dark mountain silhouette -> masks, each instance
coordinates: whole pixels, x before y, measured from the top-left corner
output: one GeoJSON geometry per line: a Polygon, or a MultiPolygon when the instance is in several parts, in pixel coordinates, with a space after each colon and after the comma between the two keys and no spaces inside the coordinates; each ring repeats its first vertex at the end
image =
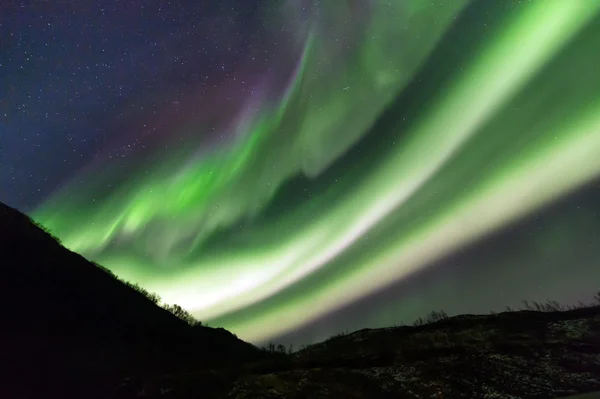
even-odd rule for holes
{"type": "Polygon", "coordinates": [[[52,392],[48,397],[110,397],[109,387],[116,387],[125,377],[170,372],[193,367],[228,365],[260,356],[259,350],[224,330],[198,326],[192,327],[82,257],[62,247],[58,241],[25,215],[14,209],[0,203],[0,296],[2,300],[0,346],[4,384],[0,382],[0,397],[12,398],[35,397],[42,392],[52,392]]]}
{"type": "Polygon", "coordinates": [[[0,338],[0,398],[163,398],[167,399],[204,398],[540,398],[554,398],[600,390],[600,292],[596,304],[564,310],[559,303],[525,304],[526,310],[487,315],[465,315],[449,317],[443,312],[435,312],[411,326],[364,330],[340,335],[287,355],[282,345],[261,351],[225,330],[191,325],[156,304],[145,295],[78,255],[66,249],[40,226],[18,211],[0,203],[0,292],[2,303],[0,338]]]}

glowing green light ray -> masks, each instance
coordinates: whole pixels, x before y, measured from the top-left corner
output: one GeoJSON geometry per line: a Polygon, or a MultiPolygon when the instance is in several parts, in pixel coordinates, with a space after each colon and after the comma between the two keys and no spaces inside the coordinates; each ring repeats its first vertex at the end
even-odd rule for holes
{"type": "Polygon", "coordinates": [[[569,139],[553,141],[519,164],[507,164],[506,170],[500,170],[471,197],[465,198],[457,204],[444,209],[436,218],[411,231],[407,238],[403,236],[385,251],[359,265],[347,265],[348,271],[341,280],[333,281],[325,290],[316,291],[299,301],[286,303],[263,316],[260,321],[234,326],[235,330],[247,339],[257,341],[264,339],[264,327],[273,335],[284,333],[316,319],[345,304],[354,301],[403,277],[463,246],[521,217],[595,178],[600,177],[600,159],[597,155],[600,150],[600,102],[587,113],[578,126],[566,131],[557,131],[569,139]],[[319,308],[310,307],[310,303],[319,303],[319,308]]]}
{"type": "MultiPolygon", "coordinates": [[[[131,236],[144,229],[153,219],[182,219],[181,225],[190,224],[190,219],[204,221],[204,229],[200,231],[195,226],[189,234],[201,239],[209,232],[221,225],[226,225],[237,218],[245,207],[233,200],[225,201],[225,206],[214,205],[224,202],[222,196],[246,174],[259,146],[264,145],[265,138],[275,130],[281,119],[286,113],[294,88],[301,79],[314,38],[311,33],[305,43],[305,48],[291,88],[284,93],[278,109],[258,117],[251,133],[237,146],[214,153],[194,165],[172,168],[167,168],[167,174],[157,172],[164,167],[160,164],[153,173],[139,174],[131,179],[139,181],[134,187],[124,187],[114,194],[97,209],[90,210],[88,221],[92,226],[85,234],[72,229],[72,222],[65,218],[61,197],[52,201],[59,205],[53,208],[52,203],[38,211],[38,218],[43,219],[62,239],[66,246],[76,251],[85,253],[97,251],[120,235],[131,236]],[[208,210],[209,216],[191,214],[190,210],[208,210]]],[[[175,155],[162,161],[168,165],[179,165],[179,154],[175,155]]],[[[159,253],[169,253],[169,245],[160,249],[159,253]]],[[[159,241],[168,243],[172,237],[163,237],[159,241]]],[[[268,198],[272,193],[262,194],[268,198]]],[[[258,200],[261,204],[265,200],[258,200]]]]}
{"type": "MultiPolygon", "coordinates": [[[[129,242],[146,231],[154,231],[146,244],[139,242],[136,246],[160,259],[180,256],[181,249],[174,253],[179,243],[195,237],[192,246],[199,243],[216,228],[229,225],[244,215],[256,213],[268,200],[285,179],[303,169],[310,174],[316,173],[338,156],[361,135],[396,91],[411,78],[418,64],[424,60],[452,19],[464,7],[465,1],[457,1],[443,9],[445,23],[437,23],[423,35],[410,58],[410,65],[404,67],[395,81],[383,86],[363,77],[374,76],[379,72],[358,68],[356,73],[349,68],[335,79],[325,75],[316,80],[305,72],[310,65],[311,72],[319,69],[327,49],[324,42],[315,44],[315,34],[309,34],[296,82],[274,114],[267,110],[259,119],[246,141],[233,149],[215,153],[192,167],[180,168],[179,153],[167,158],[155,167],[148,167],[150,172],[131,176],[134,185],[123,185],[106,199],[81,206],[73,206],[70,191],[50,201],[35,214],[37,218],[44,221],[71,249],[98,257],[109,244],[129,242]],[[336,93],[327,95],[323,85],[340,90],[347,79],[354,79],[353,95],[342,98],[336,93]],[[272,156],[273,139],[291,137],[281,148],[284,157],[279,161],[272,156]],[[82,227],[78,220],[86,219],[89,227],[82,227]],[[289,111],[290,103],[299,109],[289,111]],[[329,136],[330,144],[321,141],[329,136]],[[325,153],[319,149],[330,147],[325,153]],[[331,130],[336,124],[341,126],[331,130]]],[[[384,59],[389,62],[372,63],[372,67],[379,69],[378,64],[393,70],[408,61],[403,59],[393,59],[379,51],[368,51],[369,48],[383,47],[380,40],[393,30],[390,22],[383,28],[380,20],[372,20],[371,25],[372,34],[358,48],[356,64],[361,65],[365,60],[384,59]]],[[[429,21],[441,19],[437,9],[427,9],[420,13],[410,13],[410,20],[418,29],[429,21]]],[[[384,12],[378,11],[378,19],[391,14],[403,15],[401,5],[392,7],[387,5],[384,12]]],[[[410,39],[409,32],[401,35],[410,39]]],[[[385,45],[395,42],[392,37],[385,45]]]]}
{"type": "MultiPolygon", "coordinates": [[[[252,269],[278,264],[274,269],[288,272],[281,278],[272,278],[256,285],[256,289],[242,292],[223,300],[212,310],[200,311],[201,297],[185,294],[186,290],[179,290],[166,294],[168,298],[193,310],[202,318],[209,318],[244,307],[273,295],[325,265],[381,221],[425,184],[478,128],[533,75],[564,44],[565,40],[584,24],[590,14],[588,9],[576,3],[564,6],[556,3],[555,9],[535,2],[526,13],[520,14],[495,44],[490,45],[477,64],[465,72],[463,77],[429,116],[413,136],[414,140],[402,149],[402,155],[394,156],[367,185],[348,195],[348,200],[332,214],[311,226],[305,234],[316,239],[297,241],[285,247],[284,253],[298,254],[288,264],[277,262],[268,257],[262,258],[252,269]],[[308,242],[318,242],[319,246],[307,246],[301,249],[308,242]],[[391,178],[398,182],[393,185],[389,184],[391,178]],[[369,195],[376,192],[378,196],[369,195]]],[[[191,291],[205,276],[198,276],[188,283],[191,291]]]]}
{"type": "MultiPolygon", "coordinates": [[[[368,198],[368,191],[377,192],[377,200],[361,207],[367,211],[354,227],[346,225],[340,230],[348,232],[335,242],[326,244],[323,253],[312,249],[308,252],[317,254],[317,260],[303,257],[306,262],[298,271],[304,275],[334,258],[337,254],[382,219],[386,214],[431,177],[434,172],[474,130],[484,118],[488,117],[540,67],[580,28],[594,15],[583,3],[553,3],[554,8],[536,2],[526,14],[520,15],[495,46],[491,46],[478,65],[466,73],[461,85],[443,101],[437,114],[428,115],[423,127],[416,136],[419,140],[409,149],[403,148],[402,152],[414,155],[407,159],[405,155],[393,160],[379,180],[372,178],[373,186],[366,187],[364,192],[353,197],[357,200],[368,198]],[[442,129],[450,137],[444,143],[444,138],[427,140],[427,131],[432,136],[442,129]],[[389,184],[389,179],[396,175],[400,184],[395,187],[389,184]],[[410,175],[404,177],[402,172],[412,174],[415,184],[410,186],[410,175]],[[443,155],[435,161],[435,148],[443,155]],[[423,164],[423,171],[410,165],[423,164]],[[531,29],[534,18],[538,29],[531,29]],[[381,191],[392,187],[397,190],[381,191]],[[404,187],[412,187],[403,193],[404,187]],[[450,139],[456,140],[453,147],[450,139]]],[[[570,139],[565,141],[553,140],[549,150],[530,157],[532,165],[509,164],[513,171],[513,180],[507,180],[517,191],[496,190],[497,202],[489,192],[480,197],[476,207],[472,211],[480,225],[468,216],[468,206],[457,219],[473,229],[462,229],[468,236],[461,238],[456,225],[449,229],[436,224],[432,238],[415,233],[417,242],[437,247],[439,252],[418,244],[412,257],[396,252],[386,261],[379,259],[365,263],[360,274],[347,273],[344,279],[334,282],[319,294],[307,295],[310,302],[317,301],[321,306],[299,315],[297,310],[308,306],[307,301],[279,308],[273,315],[273,324],[266,319],[257,324],[251,323],[247,331],[241,326],[235,326],[236,330],[250,339],[260,340],[262,332],[257,326],[269,326],[268,330],[282,333],[319,317],[344,303],[357,299],[442,256],[452,250],[519,217],[581,185],[598,174],[600,166],[594,156],[600,144],[600,120],[592,117],[599,115],[597,107],[586,115],[580,131],[565,129],[559,135],[570,139]],[[530,197],[518,207],[505,196],[515,192],[527,193],[530,197]],[[545,170],[532,166],[544,159],[554,166],[545,170]],[[532,177],[520,176],[519,169],[532,167],[532,177]],[[557,184],[553,174],[559,171],[567,177],[557,184]],[[292,320],[281,321],[294,305],[292,320]],[[405,268],[393,267],[391,263],[406,264],[405,268]],[[338,296],[334,295],[334,285],[340,285],[338,296]],[[490,219],[486,214],[496,216],[490,219]]],[[[352,210],[360,207],[340,208],[340,214],[331,217],[332,220],[344,220],[343,215],[353,214],[352,210]]],[[[548,132],[549,137],[556,137],[557,132],[548,132]]]]}
{"type": "Polygon", "coordinates": [[[573,96],[563,118],[537,115],[548,123],[537,123],[512,107],[530,107],[561,84],[560,76],[528,88],[550,62],[561,54],[598,13],[600,2],[549,0],[521,4],[497,29],[489,34],[477,53],[448,85],[439,88],[437,94],[397,143],[357,184],[330,188],[322,197],[309,199],[302,207],[260,227],[250,224],[251,239],[222,248],[207,248],[207,238],[219,229],[235,228],[246,218],[257,217],[286,179],[300,172],[316,177],[363,135],[397,92],[404,87],[466,2],[448,2],[443,8],[407,2],[376,6],[362,42],[351,55],[352,61],[333,73],[338,64],[327,66],[327,42],[321,39],[318,25],[309,33],[295,78],[277,109],[266,109],[250,122],[246,118],[237,128],[251,130],[235,147],[213,152],[199,160],[181,160],[179,152],[167,157],[147,175],[135,175],[138,184],[115,191],[98,206],[77,208],[77,216],[89,211],[88,225],[82,225],[83,216],[69,217],[72,202],[62,195],[37,215],[71,248],[89,254],[124,277],[160,294],[166,301],[186,307],[202,320],[212,320],[255,342],[296,328],[385,286],[561,197],[600,175],[600,95],[587,95],[594,100],[586,103],[582,93],[573,96]],[[485,174],[469,174],[468,167],[490,167],[473,152],[476,144],[487,138],[499,147],[492,166],[485,174]],[[461,179],[453,176],[444,186],[443,173],[471,175],[469,189],[452,189],[461,179]],[[308,287],[311,276],[325,276],[325,270],[333,274],[308,287]],[[299,287],[307,287],[303,294],[286,296],[286,292],[299,287]],[[441,200],[431,198],[437,187],[444,196],[441,200]],[[507,141],[520,140],[518,150],[507,141]],[[350,93],[341,90],[351,82],[350,93]]]}

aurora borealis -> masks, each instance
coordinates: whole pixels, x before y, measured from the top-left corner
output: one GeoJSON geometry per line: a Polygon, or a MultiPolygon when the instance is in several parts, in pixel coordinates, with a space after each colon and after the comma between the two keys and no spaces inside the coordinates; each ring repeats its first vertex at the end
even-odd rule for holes
{"type": "MultiPolygon", "coordinates": [[[[585,299],[600,283],[600,73],[600,2],[594,0],[499,2],[457,0],[435,4],[417,0],[328,2],[291,0],[250,6],[229,1],[231,8],[189,10],[186,21],[151,31],[149,23],[136,32],[147,46],[109,70],[99,86],[110,87],[99,95],[92,90],[76,103],[56,98],[38,113],[59,103],[58,115],[75,113],[72,136],[94,137],[94,143],[72,150],[80,158],[73,169],[58,167],[45,194],[17,196],[17,183],[8,182],[6,198],[44,224],[70,248],[192,312],[199,320],[230,329],[243,339],[257,343],[283,336],[293,343],[321,339],[347,328],[377,327],[407,321],[440,306],[452,313],[479,311],[547,297],[570,301],[585,299]],[[205,40],[180,37],[211,23],[205,40]],[[156,62],[143,58],[155,46],[164,49],[156,62]],[[210,43],[212,54],[185,58],[210,43]],[[215,31],[223,19],[232,24],[215,31]],[[134,80],[127,94],[122,87],[134,80]]],[[[46,173],[58,155],[50,151],[26,173],[46,173]]],[[[3,178],[15,180],[26,157],[22,149],[8,165],[16,165],[3,178]]],[[[25,115],[0,127],[11,134],[11,125],[25,129],[25,115]]],[[[49,151],[51,135],[39,144],[49,151]]],[[[70,92],[86,90],[71,83],[70,92]]]]}

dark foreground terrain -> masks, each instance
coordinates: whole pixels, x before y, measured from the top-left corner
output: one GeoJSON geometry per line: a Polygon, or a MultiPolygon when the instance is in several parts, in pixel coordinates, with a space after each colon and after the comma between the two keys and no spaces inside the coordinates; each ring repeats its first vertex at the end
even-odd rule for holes
{"type": "Polygon", "coordinates": [[[225,398],[488,398],[554,398],[600,390],[600,307],[590,307],[561,312],[546,312],[524,311],[482,316],[464,315],[417,327],[401,327],[359,331],[312,346],[287,358],[247,364],[244,372],[201,372],[128,381],[130,391],[152,398],[184,398],[201,397],[204,388],[218,381],[222,388],[215,396],[225,398]]]}
{"type": "Polygon", "coordinates": [[[0,341],[1,364],[0,398],[380,398],[555,398],[600,390],[600,306],[591,306],[565,311],[522,311],[488,315],[462,315],[419,326],[364,330],[332,338],[290,355],[268,353],[240,340],[225,330],[189,325],[83,258],[65,249],[51,236],[19,212],[0,203],[0,298],[2,302],[0,341]]]}

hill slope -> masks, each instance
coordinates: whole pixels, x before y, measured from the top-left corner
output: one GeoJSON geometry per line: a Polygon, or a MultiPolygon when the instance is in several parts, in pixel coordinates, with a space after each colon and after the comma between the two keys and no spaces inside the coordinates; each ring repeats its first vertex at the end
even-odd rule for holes
{"type": "Polygon", "coordinates": [[[292,355],[246,365],[246,370],[227,381],[225,375],[203,372],[186,373],[127,381],[125,390],[117,392],[116,398],[130,398],[142,392],[147,399],[180,399],[196,397],[248,399],[350,398],[357,399],[428,398],[551,399],[600,390],[600,305],[571,310],[550,312],[530,311],[509,312],[492,315],[460,315],[424,325],[361,330],[347,335],[341,335],[311,346],[292,355]],[[225,383],[210,396],[202,395],[206,381],[219,379],[225,383]]]}
{"type": "Polygon", "coordinates": [[[287,366],[238,380],[230,396],[234,398],[285,398],[308,397],[333,398],[339,397],[368,398],[553,398],[600,390],[600,306],[565,311],[549,312],[530,311],[508,312],[495,315],[461,315],[418,327],[398,327],[383,329],[368,329],[337,337],[298,352],[287,366]]]}
{"type": "Polygon", "coordinates": [[[213,366],[255,358],[260,355],[257,349],[224,330],[190,326],[85,259],[61,246],[54,238],[18,211],[0,203],[0,279],[1,319],[0,345],[7,383],[0,384],[0,396],[16,398],[34,396],[39,392],[53,392],[64,397],[85,392],[86,397],[101,397],[125,377],[138,374],[161,373],[192,367],[213,366]]]}

